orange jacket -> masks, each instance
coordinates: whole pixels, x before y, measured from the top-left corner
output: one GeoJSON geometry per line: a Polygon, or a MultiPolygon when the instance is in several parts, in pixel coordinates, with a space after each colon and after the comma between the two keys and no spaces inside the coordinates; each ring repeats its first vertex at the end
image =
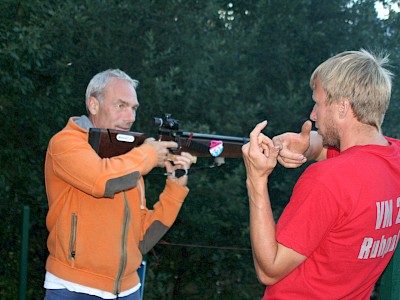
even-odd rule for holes
{"type": "Polygon", "coordinates": [[[46,270],[63,279],[116,294],[133,287],[140,282],[137,271],[142,259],[142,254],[150,250],[172,225],[188,192],[188,188],[167,180],[165,188],[152,210],[146,209],[145,191],[142,175],[146,174],[156,165],[157,159],[156,153],[152,147],[144,144],[123,155],[101,159],[88,143],[88,130],[82,128],[74,122],[79,119],[72,117],[62,131],[58,133],[50,140],[47,152],[45,166],[45,178],[49,207],[46,224],[49,231],[48,244],[49,255],[46,265],[46,270]]]}

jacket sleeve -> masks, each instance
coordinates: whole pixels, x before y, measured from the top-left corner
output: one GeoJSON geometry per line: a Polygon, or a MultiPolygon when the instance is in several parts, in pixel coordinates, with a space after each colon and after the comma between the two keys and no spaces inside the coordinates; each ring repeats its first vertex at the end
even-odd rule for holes
{"type": "Polygon", "coordinates": [[[189,191],[189,188],[181,186],[167,179],[164,191],[160,194],[159,201],[154,206],[154,210],[149,210],[146,208],[142,210],[142,219],[143,229],[139,246],[141,253],[144,254],[151,250],[165,234],[173,224],[186,197],[189,191]]]}
{"type": "Polygon", "coordinates": [[[157,164],[157,155],[155,150],[151,146],[144,144],[133,149],[126,154],[109,158],[100,158],[87,141],[87,133],[81,133],[65,130],[53,137],[49,144],[46,161],[49,165],[45,167],[50,169],[46,174],[52,174],[61,180],[78,189],[95,197],[113,197],[115,193],[135,187],[140,176],[148,173],[157,164]]]}

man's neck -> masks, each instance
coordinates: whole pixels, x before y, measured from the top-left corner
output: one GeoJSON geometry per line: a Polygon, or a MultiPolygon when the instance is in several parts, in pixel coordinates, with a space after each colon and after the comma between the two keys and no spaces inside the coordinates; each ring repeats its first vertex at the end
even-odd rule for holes
{"type": "Polygon", "coordinates": [[[388,141],[386,140],[384,136],[376,127],[364,124],[359,123],[349,128],[348,128],[342,132],[340,150],[343,151],[351,147],[355,146],[372,145],[376,145],[385,146],[389,145],[388,141]]]}

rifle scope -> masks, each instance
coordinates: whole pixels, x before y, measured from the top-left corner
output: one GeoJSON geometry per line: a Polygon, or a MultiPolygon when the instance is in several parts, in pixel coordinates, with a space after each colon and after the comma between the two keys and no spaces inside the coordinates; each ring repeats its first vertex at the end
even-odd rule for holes
{"type": "Polygon", "coordinates": [[[171,115],[172,114],[165,114],[165,116],[164,118],[154,117],[154,122],[157,127],[158,125],[160,129],[161,128],[173,130],[178,130],[179,128],[179,121],[172,118],[171,115]]]}

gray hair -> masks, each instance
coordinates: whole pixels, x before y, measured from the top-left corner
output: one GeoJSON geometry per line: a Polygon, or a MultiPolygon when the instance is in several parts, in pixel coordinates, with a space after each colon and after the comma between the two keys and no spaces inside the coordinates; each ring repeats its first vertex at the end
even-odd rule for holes
{"type": "Polygon", "coordinates": [[[139,83],[137,80],[133,79],[128,75],[124,72],[118,69],[109,69],[99,73],[94,76],[90,81],[87,87],[86,92],[86,107],[88,107],[88,101],[91,96],[96,97],[100,102],[103,101],[103,92],[105,88],[109,82],[112,78],[117,78],[127,80],[135,90],[139,83]]]}
{"type": "Polygon", "coordinates": [[[389,62],[388,55],[381,54],[377,55],[372,54],[362,48],[360,51],[345,51],[334,56],[324,62],[316,68],[311,77],[310,82],[310,87],[314,90],[316,78],[320,79],[324,90],[327,94],[327,104],[329,105],[344,98],[348,99],[358,121],[365,124],[371,125],[380,130],[387,109],[390,101],[393,74],[384,67],[389,62]]]}

